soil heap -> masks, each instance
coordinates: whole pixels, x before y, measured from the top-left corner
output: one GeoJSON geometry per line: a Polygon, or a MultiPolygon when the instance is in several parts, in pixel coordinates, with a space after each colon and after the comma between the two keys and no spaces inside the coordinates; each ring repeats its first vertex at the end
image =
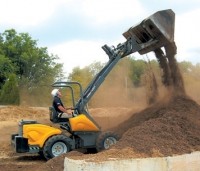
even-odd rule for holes
{"type": "Polygon", "coordinates": [[[127,147],[132,148],[135,152],[140,153],[146,154],[148,156],[156,156],[155,152],[159,156],[170,156],[176,154],[180,154],[189,153],[193,151],[200,151],[200,106],[195,102],[188,97],[184,96],[176,96],[168,101],[167,103],[159,103],[140,112],[135,114],[128,120],[123,123],[117,128],[114,130],[119,133],[122,137],[116,145],[115,148],[120,149],[127,147]]]}

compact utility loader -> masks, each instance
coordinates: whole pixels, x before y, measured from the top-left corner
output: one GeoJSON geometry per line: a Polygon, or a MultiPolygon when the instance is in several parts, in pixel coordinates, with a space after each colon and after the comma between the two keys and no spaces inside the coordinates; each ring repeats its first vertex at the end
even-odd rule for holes
{"type": "Polygon", "coordinates": [[[105,51],[109,58],[108,62],[89,84],[83,92],[81,85],[77,82],[56,82],[51,86],[56,87],[66,87],[70,89],[73,97],[73,87],[72,85],[78,85],[80,89],[80,98],[76,103],[73,98],[74,116],[68,119],[63,118],[59,118],[54,108],[50,106],[50,120],[54,123],[60,124],[60,128],[58,128],[38,123],[37,121],[21,120],[19,123],[19,131],[11,136],[11,142],[14,148],[17,153],[38,153],[42,155],[47,159],[50,159],[75,149],[85,149],[89,150],[94,148],[97,152],[105,149],[109,149],[110,146],[116,143],[119,139],[118,135],[113,132],[103,132],[100,127],[87,110],[87,104],[91,98],[105,79],[106,77],[120,59],[135,52],[137,52],[142,55],[152,51],[155,51],[159,49],[170,45],[174,45],[174,35],[175,13],[170,9],[157,12],[145,19],[137,25],[127,30],[123,35],[126,39],[126,41],[116,46],[117,47],[105,45],[101,48],[105,51]]]}

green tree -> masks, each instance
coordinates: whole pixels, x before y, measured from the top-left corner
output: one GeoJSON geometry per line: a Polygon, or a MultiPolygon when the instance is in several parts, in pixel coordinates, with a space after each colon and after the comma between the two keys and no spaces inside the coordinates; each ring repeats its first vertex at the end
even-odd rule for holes
{"type": "Polygon", "coordinates": [[[68,79],[68,80],[72,81],[76,81],[80,82],[83,86],[85,89],[86,87],[91,80],[96,76],[103,67],[103,64],[100,62],[94,62],[90,64],[81,69],[82,68],[78,67],[73,68],[72,72],[69,74],[68,79]]]}
{"type": "Polygon", "coordinates": [[[1,32],[0,34],[0,55],[4,54],[3,49],[3,38],[1,32]]]}
{"type": "Polygon", "coordinates": [[[61,77],[64,77],[62,73],[62,69],[63,65],[55,62],[58,58],[58,56],[51,54],[50,56],[46,47],[38,47],[37,42],[30,37],[28,33],[17,33],[14,29],[7,30],[0,35],[0,42],[1,46],[0,51],[0,55],[4,56],[3,61],[0,61],[0,69],[1,71],[6,62],[9,67],[3,69],[4,73],[0,77],[2,86],[5,81],[5,76],[7,73],[14,73],[17,77],[21,98],[28,97],[21,101],[29,103],[31,97],[36,99],[35,101],[44,99],[46,100],[50,97],[46,94],[49,94],[51,88],[50,86],[53,82],[61,77]]]}
{"type": "Polygon", "coordinates": [[[8,76],[10,73],[14,73],[14,68],[10,59],[5,57],[5,56],[0,54],[0,89],[1,89],[6,80],[7,77],[8,79],[8,76]]]}
{"type": "MultiPolygon", "coordinates": [[[[92,78],[92,73],[89,66],[87,66],[83,68],[77,67],[73,68],[72,72],[73,73],[69,74],[68,79],[70,81],[75,81],[80,83],[82,87],[83,92],[84,90],[87,86],[91,80],[92,78]]],[[[76,100],[77,101],[80,97],[80,88],[76,85],[74,86],[72,86],[74,91],[74,96],[76,100]]],[[[66,100],[66,102],[69,101],[69,95],[66,100]]]]}
{"type": "Polygon", "coordinates": [[[130,62],[131,62],[130,67],[131,67],[130,71],[131,69],[130,77],[133,82],[133,83],[135,86],[139,86],[141,83],[141,77],[144,73],[146,68],[146,64],[144,60],[135,60],[133,57],[130,62]]]}
{"type": "Polygon", "coordinates": [[[19,105],[20,101],[19,95],[19,91],[17,81],[16,75],[12,74],[11,74],[3,86],[0,96],[0,102],[3,104],[8,104],[19,105]]]}
{"type": "MultiPolygon", "coordinates": [[[[82,87],[83,92],[84,91],[92,80],[99,72],[102,69],[103,65],[101,62],[94,62],[89,65],[81,69],[82,68],[78,67],[73,68],[72,72],[69,74],[68,79],[70,81],[76,81],[80,83],[82,87]]],[[[78,86],[73,86],[76,102],[80,97],[80,91],[78,86]]],[[[71,101],[71,98],[68,96],[67,96],[64,101],[67,105],[68,101],[71,101]]],[[[62,94],[67,94],[65,93],[64,93],[62,94]]]]}
{"type": "Polygon", "coordinates": [[[58,58],[58,57],[54,55],[49,55],[46,47],[40,47],[40,49],[37,45],[37,41],[32,39],[29,35],[28,33],[23,33],[17,34],[17,32],[13,29],[9,30],[7,30],[1,35],[3,35],[5,40],[4,43],[4,55],[9,58],[12,62],[16,69],[16,74],[24,84],[24,78],[28,80],[29,83],[28,88],[33,87],[31,86],[37,84],[42,80],[43,80],[48,77],[55,79],[59,74],[62,70],[62,65],[60,64],[55,63],[55,60],[59,59],[58,58]]]}

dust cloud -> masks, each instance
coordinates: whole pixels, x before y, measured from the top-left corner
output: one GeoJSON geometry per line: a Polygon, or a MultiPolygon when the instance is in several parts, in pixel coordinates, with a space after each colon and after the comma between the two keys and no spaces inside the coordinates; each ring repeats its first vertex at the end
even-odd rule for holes
{"type": "Polygon", "coordinates": [[[145,107],[146,105],[146,96],[144,87],[134,87],[133,84],[132,80],[130,80],[130,62],[124,58],[117,64],[116,69],[114,68],[107,77],[94,96],[91,103],[89,102],[93,108],[100,107],[127,107],[132,108],[130,107],[136,106],[145,107]]]}

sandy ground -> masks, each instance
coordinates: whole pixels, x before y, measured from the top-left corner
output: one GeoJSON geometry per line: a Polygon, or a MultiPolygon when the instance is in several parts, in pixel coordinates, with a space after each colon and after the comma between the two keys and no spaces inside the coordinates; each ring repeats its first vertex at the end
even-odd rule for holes
{"type": "Polygon", "coordinates": [[[1,142],[0,151],[0,170],[4,171],[25,170],[35,168],[36,171],[37,166],[45,162],[45,161],[40,158],[38,157],[40,156],[31,156],[24,154],[16,154],[11,146],[10,142],[11,138],[11,134],[16,133],[18,130],[18,121],[22,119],[28,119],[35,120],[38,114],[40,120],[43,120],[43,117],[46,118],[48,117],[46,115],[48,111],[39,107],[38,112],[37,109],[36,109],[24,107],[18,107],[11,106],[7,107],[1,107],[0,110],[0,144],[1,142]]]}

